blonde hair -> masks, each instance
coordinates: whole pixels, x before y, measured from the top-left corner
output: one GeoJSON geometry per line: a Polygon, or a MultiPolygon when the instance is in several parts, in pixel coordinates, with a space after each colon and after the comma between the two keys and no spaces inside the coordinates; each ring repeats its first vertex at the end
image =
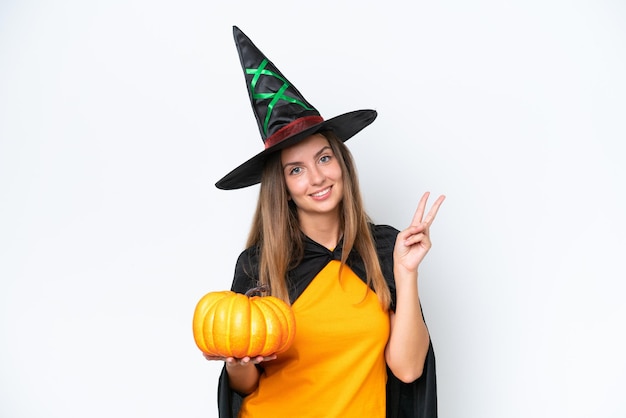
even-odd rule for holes
{"type": "MultiPolygon", "coordinates": [[[[288,271],[293,268],[301,261],[304,251],[303,235],[300,229],[295,204],[289,200],[279,152],[275,152],[266,160],[260,186],[259,197],[250,232],[248,237],[247,246],[258,246],[260,250],[259,261],[259,284],[268,286],[272,295],[289,303],[289,298],[286,280],[288,271]]],[[[365,211],[359,187],[355,164],[348,147],[331,132],[320,132],[328,141],[341,167],[343,182],[343,196],[340,213],[340,223],[343,231],[342,268],[353,249],[357,251],[364,263],[367,277],[367,285],[372,287],[376,293],[382,306],[388,310],[391,300],[390,292],[383,275],[370,227],[371,220],[365,211]]]]}

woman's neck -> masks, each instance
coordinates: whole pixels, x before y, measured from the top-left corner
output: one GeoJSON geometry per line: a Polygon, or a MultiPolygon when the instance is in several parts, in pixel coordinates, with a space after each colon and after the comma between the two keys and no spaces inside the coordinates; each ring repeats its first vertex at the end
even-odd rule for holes
{"type": "Polygon", "coordinates": [[[300,227],[303,233],[316,242],[331,250],[335,248],[341,237],[342,232],[339,220],[337,216],[320,216],[310,217],[299,217],[300,227]]]}

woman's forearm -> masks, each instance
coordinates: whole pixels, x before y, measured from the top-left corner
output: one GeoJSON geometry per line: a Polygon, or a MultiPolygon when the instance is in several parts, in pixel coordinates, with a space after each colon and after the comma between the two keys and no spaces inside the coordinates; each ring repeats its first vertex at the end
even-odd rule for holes
{"type": "Polygon", "coordinates": [[[396,310],[390,314],[391,331],[388,344],[385,351],[387,364],[396,377],[406,383],[412,382],[421,376],[429,344],[429,336],[427,328],[423,320],[419,299],[417,272],[408,272],[401,268],[394,269],[396,285],[396,310]]]}
{"type": "Polygon", "coordinates": [[[260,376],[260,370],[251,362],[249,362],[244,365],[240,364],[237,360],[232,362],[226,362],[226,369],[229,379],[229,385],[231,389],[244,395],[252,392],[257,388],[260,376]]]}

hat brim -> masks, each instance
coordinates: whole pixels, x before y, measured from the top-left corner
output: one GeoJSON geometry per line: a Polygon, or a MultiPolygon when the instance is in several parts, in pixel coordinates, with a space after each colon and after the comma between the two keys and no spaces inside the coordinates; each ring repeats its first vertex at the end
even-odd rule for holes
{"type": "Polygon", "coordinates": [[[260,183],[263,169],[266,159],[275,152],[295,144],[318,132],[325,131],[333,131],[338,138],[344,142],[356,134],[375,120],[378,113],[374,110],[357,110],[337,116],[310,127],[296,134],[285,139],[271,147],[264,150],[237,167],[217,182],[215,186],[220,189],[227,190],[239,189],[260,183]]]}

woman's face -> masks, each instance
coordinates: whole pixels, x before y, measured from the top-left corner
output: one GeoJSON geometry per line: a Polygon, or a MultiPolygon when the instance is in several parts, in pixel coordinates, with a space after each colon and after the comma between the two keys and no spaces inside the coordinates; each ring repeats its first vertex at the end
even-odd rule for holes
{"type": "Polygon", "coordinates": [[[281,161],[284,175],[289,195],[297,207],[299,216],[313,216],[323,214],[338,214],[338,208],[343,196],[343,183],[341,167],[327,139],[322,134],[315,134],[294,145],[281,151],[281,161]]]}

